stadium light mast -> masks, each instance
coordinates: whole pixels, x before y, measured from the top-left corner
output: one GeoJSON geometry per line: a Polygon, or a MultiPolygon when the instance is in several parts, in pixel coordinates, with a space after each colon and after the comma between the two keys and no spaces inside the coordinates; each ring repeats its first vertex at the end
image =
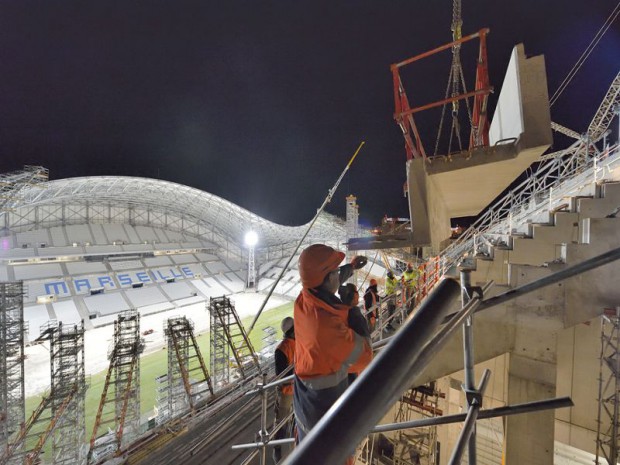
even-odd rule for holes
{"type": "Polygon", "coordinates": [[[252,288],[256,286],[256,280],[255,253],[255,247],[258,242],[258,237],[257,233],[253,231],[250,231],[246,233],[244,240],[245,244],[248,248],[248,269],[247,284],[247,288],[252,288]]]}

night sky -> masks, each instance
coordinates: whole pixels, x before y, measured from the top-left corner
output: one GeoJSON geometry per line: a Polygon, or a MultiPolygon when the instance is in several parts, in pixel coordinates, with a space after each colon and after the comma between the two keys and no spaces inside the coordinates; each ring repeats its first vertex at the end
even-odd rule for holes
{"type": "MultiPolygon", "coordinates": [[[[51,179],[96,175],[125,175],[157,178],[189,185],[220,196],[282,225],[309,222],[361,140],[367,143],[327,210],[344,216],[344,196],[357,194],[362,221],[376,224],[384,214],[408,216],[403,192],[405,154],[401,132],[391,117],[394,112],[390,64],[451,41],[452,4],[450,0],[266,1],[120,1],[4,0],[0,5],[0,173],[20,169],[25,163],[49,167],[51,179]]],[[[490,79],[497,91],[490,101],[493,109],[513,45],[523,41],[527,55],[546,54],[549,90],[552,94],[613,9],[617,0],[463,0],[464,35],[489,26],[490,79]]],[[[581,132],[585,130],[620,65],[620,20],[616,21],[552,110],[552,119],[581,132]]],[[[413,105],[443,98],[451,57],[448,52],[435,61],[418,65],[404,78],[413,105]]],[[[427,150],[433,148],[438,120],[418,117],[427,150]]],[[[568,145],[566,140],[556,139],[556,149],[568,145]]],[[[473,70],[471,59],[463,67],[473,70]]]]}

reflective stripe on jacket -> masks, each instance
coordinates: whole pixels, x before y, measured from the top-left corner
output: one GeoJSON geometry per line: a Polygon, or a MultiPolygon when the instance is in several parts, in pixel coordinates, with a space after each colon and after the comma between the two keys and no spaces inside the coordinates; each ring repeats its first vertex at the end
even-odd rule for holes
{"type": "Polygon", "coordinates": [[[414,269],[410,271],[406,270],[403,275],[405,282],[405,283],[407,287],[414,287],[416,284],[418,276],[418,271],[414,269]]]}
{"type": "Polygon", "coordinates": [[[294,315],[296,332],[295,363],[295,373],[305,386],[313,390],[317,390],[335,387],[347,378],[347,373],[351,370],[360,371],[368,365],[372,358],[372,351],[366,339],[356,333],[347,324],[348,315],[350,307],[343,304],[329,304],[318,297],[311,290],[303,289],[295,302],[294,315]]]}
{"type": "MultiPolygon", "coordinates": [[[[284,338],[277,347],[276,350],[280,350],[285,356],[288,361],[289,366],[293,364],[295,359],[295,339],[289,338],[284,338]]],[[[288,395],[293,395],[293,383],[291,382],[286,384],[282,385],[281,390],[282,393],[288,395]]]]}
{"type": "Polygon", "coordinates": [[[389,295],[393,295],[395,292],[397,285],[397,280],[394,278],[389,278],[389,276],[386,280],[386,294],[389,295]]]}

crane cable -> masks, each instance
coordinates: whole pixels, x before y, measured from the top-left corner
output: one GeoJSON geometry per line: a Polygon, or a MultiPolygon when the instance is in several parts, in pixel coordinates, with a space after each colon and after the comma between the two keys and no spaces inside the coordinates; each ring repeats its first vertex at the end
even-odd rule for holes
{"type": "Polygon", "coordinates": [[[619,1],[589,44],[584,51],[568,74],[551,97],[549,101],[550,107],[553,106],[560,96],[570,83],[599,42],[620,13],[620,1],[619,1]]]}
{"type": "Polygon", "coordinates": [[[365,141],[362,141],[335,183],[333,187],[329,189],[328,194],[324,200],[323,203],[310,223],[308,227],[279,275],[271,287],[269,292],[256,315],[249,328],[246,334],[249,336],[272,294],[283,276],[286,272],[293,258],[297,253],[301,245],[308,235],[310,231],[328,203],[330,202],[339,185],[342,180],[365,143],[365,141]]]}

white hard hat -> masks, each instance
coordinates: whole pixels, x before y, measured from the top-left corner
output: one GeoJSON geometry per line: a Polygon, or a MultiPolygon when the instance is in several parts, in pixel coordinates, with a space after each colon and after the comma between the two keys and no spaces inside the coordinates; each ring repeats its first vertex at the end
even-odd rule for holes
{"type": "Polygon", "coordinates": [[[294,326],[294,321],[292,317],[287,317],[282,320],[281,325],[282,332],[285,333],[292,329],[294,326]]]}

